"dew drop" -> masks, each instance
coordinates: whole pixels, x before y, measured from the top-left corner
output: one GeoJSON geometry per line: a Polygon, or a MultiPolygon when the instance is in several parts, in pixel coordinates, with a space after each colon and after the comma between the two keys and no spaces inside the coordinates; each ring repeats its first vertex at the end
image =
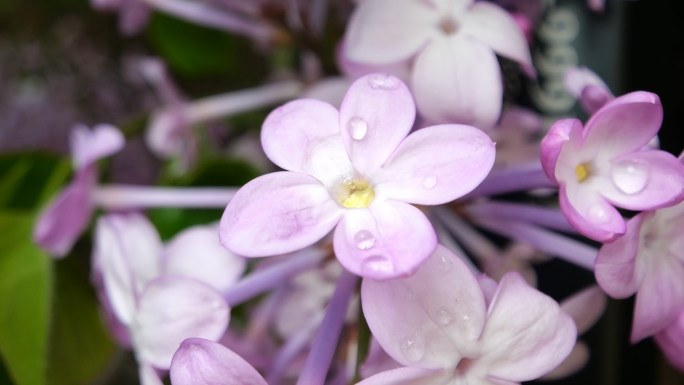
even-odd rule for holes
{"type": "Polygon", "coordinates": [[[429,176],[424,179],[422,184],[425,189],[433,189],[437,184],[437,178],[434,176],[429,176]]]}
{"type": "Polygon", "coordinates": [[[440,256],[440,261],[442,269],[442,272],[445,273],[449,272],[453,266],[453,264],[452,260],[448,257],[444,255],[440,256]]]}
{"type": "Polygon", "coordinates": [[[404,340],[400,345],[400,349],[405,358],[410,362],[415,363],[421,360],[425,353],[425,343],[422,337],[416,333],[412,336],[404,340]]]}
{"type": "Polygon", "coordinates": [[[357,248],[361,250],[368,250],[374,247],[376,240],[374,236],[370,231],[364,230],[359,230],[354,236],[354,242],[357,248]]]}
{"type": "Polygon", "coordinates": [[[348,122],[347,126],[351,136],[355,140],[362,140],[366,135],[368,131],[368,125],[366,121],[359,117],[352,117],[348,122]]]}
{"type": "Polygon", "coordinates": [[[447,310],[443,308],[437,312],[436,319],[437,323],[443,326],[445,326],[453,322],[454,319],[451,313],[447,310]]]}
{"type": "Polygon", "coordinates": [[[400,83],[399,79],[391,75],[387,74],[375,74],[369,76],[368,80],[369,84],[372,89],[381,90],[394,90],[398,88],[400,83]]]}
{"type": "Polygon", "coordinates": [[[362,260],[361,270],[368,273],[373,273],[383,275],[391,274],[394,270],[394,266],[391,260],[384,256],[380,255],[372,255],[362,260]]]}
{"type": "Polygon", "coordinates": [[[613,165],[611,169],[611,175],[614,183],[617,188],[624,193],[630,195],[636,194],[642,191],[647,185],[649,177],[649,169],[648,164],[632,160],[624,160],[613,165]]]}
{"type": "Polygon", "coordinates": [[[347,186],[351,186],[353,183],[353,178],[351,177],[345,177],[343,180],[343,184],[347,186]]]}

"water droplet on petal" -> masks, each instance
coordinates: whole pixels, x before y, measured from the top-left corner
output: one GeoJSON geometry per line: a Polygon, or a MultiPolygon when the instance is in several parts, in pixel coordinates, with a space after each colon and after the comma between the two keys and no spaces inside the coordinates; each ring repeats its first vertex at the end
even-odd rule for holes
{"type": "Polygon", "coordinates": [[[394,266],[391,260],[385,256],[379,255],[372,255],[362,260],[361,270],[368,273],[374,273],[384,275],[391,274],[394,270],[394,266]]]}
{"type": "Polygon", "coordinates": [[[441,257],[440,255],[440,260],[443,274],[444,273],[446,273],[450,271],[453,265],[453,261],[448,257],[444,255],[442,255],[441,257]]]}
{"type": "Polygon", "coordinates": [[[647,163],[631,160],[624,160],[612,166],[611,171],[611,175],[614,183],[617,188],[624,193],[630,195],[636,194],[642,191],[647,185],[649,177],[649,167],[647,163]]]}
{"type": "Polygon", "coordinates": [[[429,176],[424,179],[422,184],[425,189],[433,189],[437,184],[437,178],[434,176],[429,176]]]}
{"type": "Polygon", "coordinates": [[[359,117],[352,117],[348,122],[347,127],[352,138],[356,140],[362,140],[366,135],[368,131],[368,125],[366,121],[359,117]]]}
{"type": "Polygon", "coordinates": [[[353,178],[351,177],[345,177],[343,180],[343,184],[349,186],[353,184],[353,178]]]}
{"type": "Polygon", "coordinates": [[[394,90],[398,88],[400,83],[399,79],[391,75],[387,74],[376,74],[369,76],[368,80],[371,88],[378,90],[394,90]]]}
{"type": "Polygon", "coordinates": [[[412,336],[404,340],[400,345],[400,349],[405,358],[410,362],[415,363],[421,360],[425,353],[425,343],[423,339],[420,335],[416,333],[412,336]]]}
{"type": "Polygon", "coordinates": [[[361,250],[368,250],[374,247],[376,240],[374,236],[370,231],[364,230],[359,230],[354,236],[354,242],[357,248],[361,250]]]}
{"type": "Polygon", "coordinates": [[[447,310],[442,308],[437,313],[436,319],[437,323],[443,326],[445,326],[451,323],[454,319],[452,314],[447,310]]]}

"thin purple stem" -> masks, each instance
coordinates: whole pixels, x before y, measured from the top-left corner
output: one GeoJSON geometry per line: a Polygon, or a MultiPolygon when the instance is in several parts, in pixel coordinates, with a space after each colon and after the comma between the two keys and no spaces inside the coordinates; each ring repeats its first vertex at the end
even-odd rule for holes
{"type": "Polygon", "coordinates": [[[339,277],[335,291],[326,311],[326,313],[320,328],[313,342],[313,345],[302,370],[296,385],[323,385],[330,367],[339,340],[348,306],[356,286],[357,277],[344,270],[339,277]]]}
{"type": "Polygon", "coordinates": [[[247,301],[267,291],[274,289],[291,277],[301,272],[315,267],[325,255],[321,250],[310,248],[295,253],[284,261],[254,272],[242,280],[238,282],[225,293],[224,297],[230,306],[234,307],[247,301]]]}
{"type": "Polygon", "coordinates": [[[489,230],[516,240],[522,242],[527,243],[543,252],[559,257],[569,262],[592,271],[598,251],[596,248],[562,235],[551,232],[542,228],[527,224],[510,220],[506,220],[487,218],[474,218],[474,221],[479,225],[489,230]]]}
{"type": "Polygon", "coordinates": [[[208,208],[225,208],[237,191],[237,188],[180,188],[125,185],[105,185],[96,187],[92,193],[92,198],[95,205],[109,210],[126,209],[137,209],[163,207],[208,208]]]}
{"type": "Polygon", "coordinates": [[[529,164],[493,170],[480,185],[466,196],[470,198],[503,194],[520,191],[524,191],[542,188],[556,188],[555,184],[546,176],[540,164],[533,163],[529,164]]]}
{"type": "Polygon", "coordinates": [[[266,379],[269,385],[278,385],[286,372],[289,365],[293,363],[297,357],[307,346],[315,332],[317,326],[323,318],[322,314],[311,318],[295,333],[289,337],[274,359],[266,379]]]}
{"type": "Polygon", "coordinates": [[[197,1],[177,0],[142,0],[146,3],[157,10],[177,17],[192,22],[248,37],[260,42],[268,42],[282,38],[282,32],[263,20],[257,19],[250,19],[241,14],[234,14],[226,10],[222,10],[212,6],[197,1]]]}
{"type": "Polygon", "coordinates": [[[438,220],[435,225],[440,243],[449,249],[462,259],[474,274],[480,274],[481,272],[477,266],[466,256],[468,255],[448,232],[449,231],[455,234],[460,238],[459,229],[459,223],[454,224],[454,220],[460,221],[457,216],[444,208],[440,207],[432,208],[438,220]]]}
{"type": "Polygon", "coordinates": [[[496,201],[480,201],[466,207],[466,210],[469,215],[478,217],[482,216],[493,219],[502,218],[528,222],[564,232],[577,233],[576,229],[569,223],[563,213],[559,209],[536,206],[528,204],[517,203],[496,201]]]}
{"type": "Polygon", "coordinates": [[[212,96],[196,100],[184,106],[183,115],[191,125],[192,124],[227,116],[259,108],[298,96],[301,92],[303,86],[301,82],[292,80],[287,80],[279,82],[268,84],[253,88],[219,95],[212,96]]]}

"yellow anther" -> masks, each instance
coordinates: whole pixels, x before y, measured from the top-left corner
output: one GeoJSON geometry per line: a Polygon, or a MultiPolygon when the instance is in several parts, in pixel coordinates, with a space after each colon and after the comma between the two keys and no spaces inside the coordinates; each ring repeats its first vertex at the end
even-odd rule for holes
{"type": "Polygon", "coordinates": [[[370,205],[374,197],[374,191],[367,181],[363,180],[351,180],[346,179],[340,187],[337,201],[345,208],[365,208],[370,205]]]}
{"type": "Polygon", "coordinates": [[[582,182],[588,178],[590,174],[590,172],[589,165],[585,163],[580,163],[576,168],[576,175],[578,182],[582,182]]]}

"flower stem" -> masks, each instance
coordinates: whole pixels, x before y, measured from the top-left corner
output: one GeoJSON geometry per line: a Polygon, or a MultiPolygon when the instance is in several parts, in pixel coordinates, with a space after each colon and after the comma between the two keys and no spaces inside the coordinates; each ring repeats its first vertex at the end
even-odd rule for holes
{"type": "Polygon", "coordinates": [[[520,191],[524,191],[542,188],[556,188],[555,184],[545,175],[541,165],[535,163],[493,170],[480,185],[466,196],[470,198],[503,194],[520,191]]]}
{"type": "Polygon", "coordinates": [[[511,238],[523,243],[527,243],[543,252],[559,257],[569,262],[592,271],[598,251],[596,248],[559,234],[554,233],[539,227],[515,221],[489,218],[474,218],[474,221],[479,225],[489,230],[511,238]]]}
{"type": "Polygon", "coordinates": [[[287,260],[254,272],[250,275],[237,283],[226,292],[224,297],[230,306],[234,307],[280,285],[287,279],[301,272],[316,266],[325,255],[321,250],[310,248],[298,252],[287,258],[287,260]]]}
{"type": "Polygon", "coordinates": [[[564,215],[560,210],[527,204],[496,201],[480,201],[468,206],[466,210],[469,215],[476,217],[482,216],[493,219],[500,218],[529,222],[556,230],[573,233],[577,233],[574,227],[569,223],[564,215]]]}
{"type": "Polygon", "coordinates": [[[336,288],[320,328],[314,340],[313,345],[302,370],[297,385],[323,385],[330,367],[342,329],[347,309],[356,285],[357,277],[344,270],[338,279],[336,288]]]}
{"type": "Polygon", "coordinates": [[[225,208],[236,192],[237,188],[185,188],[155,187],[128,185],[106,185],[96,187],[91,195],[95,205],[109,210],[126,209],[136,209],[162,207],[208,208],[225,208]]]}

